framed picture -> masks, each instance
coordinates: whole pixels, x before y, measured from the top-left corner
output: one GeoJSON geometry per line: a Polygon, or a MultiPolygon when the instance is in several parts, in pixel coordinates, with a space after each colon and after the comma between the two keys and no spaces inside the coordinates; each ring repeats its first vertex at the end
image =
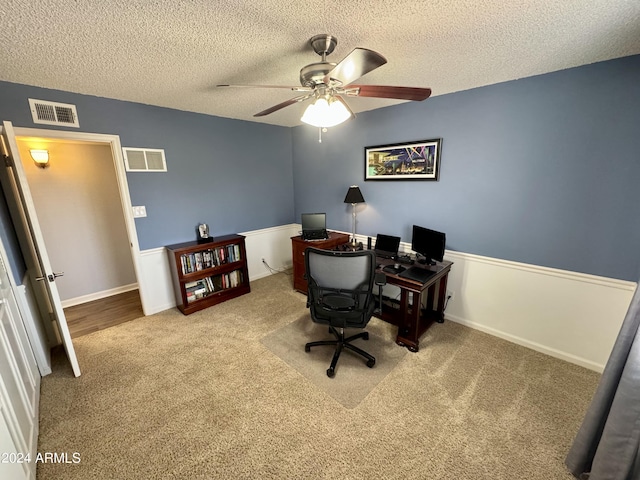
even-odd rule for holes
{"type": "Polygon", "coordinates": [[[365,147],[365,180],[432,180],[436,182],[439,178],[441,145],[442,139],[433,139],[408,143],[365,147]]]}

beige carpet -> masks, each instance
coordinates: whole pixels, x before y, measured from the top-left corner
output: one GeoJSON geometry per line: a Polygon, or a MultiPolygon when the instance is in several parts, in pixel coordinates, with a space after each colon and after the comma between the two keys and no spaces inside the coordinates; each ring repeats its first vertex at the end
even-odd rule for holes
{"type": "MultiPolygon", "coordinates": [[[[406,348],[399,348],[394,341],[396,330],[374,318],[368,327],[369,340],[358,339],[353,343],[377,358],[374,368],[367,368],[364,358],[346,349],[343,350],[335,370],[335,377],[329,378],[325,373],[331,362],[335,348],[330,346],[317,346],[312,348],[310,352],[305,352],[304,346],[307,342],[321,340],[331,340],[335,338],[328,330],[327,326],[317,324],[312,322],[307,311],[297,320],[264,337],[261,341],[268,349],[298,371],[307,379],[347,408],[354,408],[379,384],[407,353],[406,348]],[[378,335],[374,331],[383,333],[378,335]]],[[[348,336],[363,330],[347,329],[344,336],[348,336]]]]}
{"type": "MultiPolygon", "coordinates": [[[[524,480],[573,479],[562,463],[598,382],[597,374],[448,321],[434,326],[422,337],[420,353],[405,353],[398,363],[354,408],[348,408],[267,348],[261,340],[308,315],[304,296],[292,290],[290,276],[280,274],[252,282],[252,293],[186,317],[174,309],[126,323],[74,340],[83,375],[74,379],[64,357],[55,357],[53,374],[43,378],[41,390],[39,452],[80,453],[80,464],[38,464],[38,480],[117,479],[351,479],[524,480]]],[[[393,330],[389,325],[372,322],[370,331],[384,339],[393,330]]],[[[346,369],[340,369],[335,376],[339,382],[346,369]]]]}

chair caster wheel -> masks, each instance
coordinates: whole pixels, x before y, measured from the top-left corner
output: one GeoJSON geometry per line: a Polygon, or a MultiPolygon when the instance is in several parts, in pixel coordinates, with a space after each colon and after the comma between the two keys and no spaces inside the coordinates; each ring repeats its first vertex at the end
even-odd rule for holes
{"type": "Polygon", "coordinates": [[[375,364],[375,360],[368,360],[366,364],[368,368],[373,368],[375,364]]]}
{"type": "Polygon", "coordinates": [[[362,338],[365,340],[369,340],[369,332],[364,332],[364,334],[362,338]]]}
{"type": "Polygon", "coordinates": [[[332,368],[328,368],[326,372],[328,377],[333,378],[335,374],[335,370],[332,368]]]}

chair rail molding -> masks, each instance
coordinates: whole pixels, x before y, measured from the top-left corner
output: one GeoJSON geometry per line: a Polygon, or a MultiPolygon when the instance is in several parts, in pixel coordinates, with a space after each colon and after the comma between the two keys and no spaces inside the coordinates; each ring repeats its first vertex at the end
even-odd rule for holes
{"type": "MultiPolygon", "coordinates": [[[[245,241],[250,282],[273,274],[262,262],[262,257],[275,271],[283,271],[292,267],[290,237],[295,236],[300,228],[295,224],[289,224],[280,226],[238,233],[246,237],[245,241]]],[[[151,249],[140,251],[140,273],[144,281],[140,282],[140,288],[147,288],[143,295],[146,301],[144,314],[149,315],[175,307],[176,303],[173,288],[171,272],[165,247],[151,249]]]]}
{"type": "Polygon", "coordinates": [[[454,294],[445,311],[445,318],[546,354],[602,373],[637,285],[633,282],[526,264],[447,250],[444,257],[454,262],[446,289],[454,294]]]}
{"type": "MultiPolygon", "coordinates": [[[[618,333],[636,287],[637,283],[447,250],[444,257],[454,263],[449,276],[447,290],[454,295],[447,305],[445,318],[546,354],[599,372],[603,370],[618,333]]],[[[246,236],[247,257],[250,280],[255,280],[274,274],[262,262],[263,257],[274,271],[282,271],[292,267],[290,238],[300,233],[299,223],[237,233],[246,236]]],[[[171,277],[165,248],[161,247],[140,252],[141,272],[150,288],[145,297],[149,298],[147,315],[175,307],[171,277]]],[[[401,252],[411,252],[410,244],[403,242],[400,248],[401,252]]],[[[358,235],[358,240],[366,244],[367,236],[358,235]]]]}

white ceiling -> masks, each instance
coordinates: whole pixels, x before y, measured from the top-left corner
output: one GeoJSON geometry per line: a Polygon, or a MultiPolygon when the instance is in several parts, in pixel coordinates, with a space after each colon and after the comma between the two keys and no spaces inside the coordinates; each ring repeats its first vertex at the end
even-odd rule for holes
{"type": "MultiPolygon", "coordinates": [[[[324,32],[338,37],[338,45],[328,61],[338,62],[357,46],[375,50],[388,58],[388,62],[356,83],[433,88],[433,96],[640,53],[640,0],[324,0],[320,2],[285,0],[111,0],[89,1],[65,0],[3,0],[0,6],[0,80],[136,102],[220,116],[287,126],[296,126],[306,104],[296,104],[258,119],[252,115],[299,94],[281,89],[216,89],[215,84],[240,84],[299,85],[299,68],[320,60],[308,44],[309,37],[324,32]]],[[[348,103],[356,113],[400,102],[367,98],[348,98],[348,103]]]]}

